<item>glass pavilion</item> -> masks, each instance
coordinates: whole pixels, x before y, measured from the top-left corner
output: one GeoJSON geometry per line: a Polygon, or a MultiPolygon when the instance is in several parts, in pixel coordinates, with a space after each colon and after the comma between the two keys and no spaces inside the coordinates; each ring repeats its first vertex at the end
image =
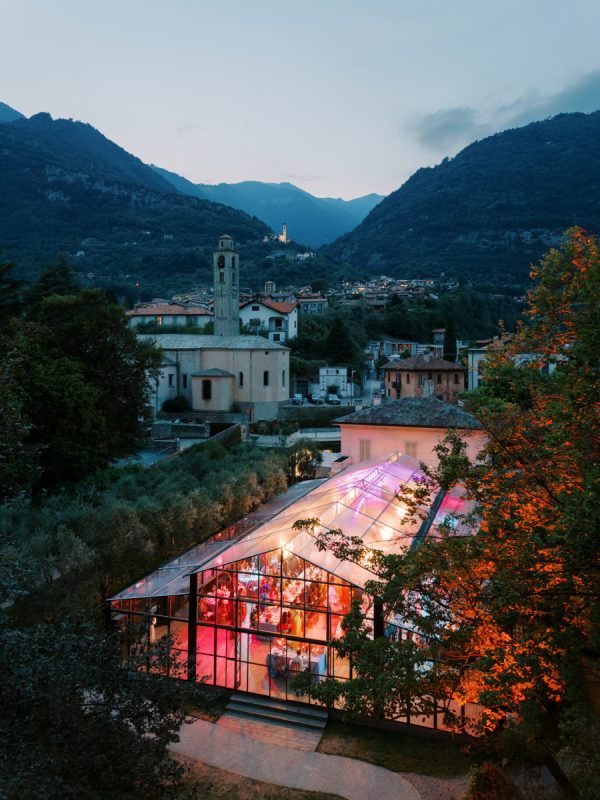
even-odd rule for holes
{"type": "MultiPolygon", "coordinates": [[[[111,598],[112,618],[123,634],[124,659],[134,630],[136,643],[153,642],[168,634],[180,677],[243,691],[296,700],[300,698],[287,686],[296,669],[310,670],[316,682],[330,675],[342,680],[351,676],[352,664],[336,656],[327,640],[341,635],[341,621],[357,597],[374,630],[384,630],[380,610],[363,588],[373,576],[366,565],[338,559],[329,551],[320,551],[309,532],[292,527],[297,520],[318,518],[321,527],[359,537],[367,547],[400,554],[434,532],[442,522],[465,534],[458,516],[465,508],[459,492],[439,492],[430,508],[425,510],[425,521],[409,521],[401,493],[423,480],[417,460],[397,453],[385,459],[362,462],[329,479],[267,521],[230,542],[211,540],[197,545],[111,598]]],[[[407,638],[416,634],[387,619],[384,633],[407,638]]]]}

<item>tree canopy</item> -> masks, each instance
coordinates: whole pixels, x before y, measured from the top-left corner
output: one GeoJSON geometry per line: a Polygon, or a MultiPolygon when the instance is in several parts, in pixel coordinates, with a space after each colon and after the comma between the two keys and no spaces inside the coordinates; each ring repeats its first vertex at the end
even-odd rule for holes
{"type": "MultiPolygon", "coordinates": [[[[364,620],[357,610],[346,620],[347,636],[334,646],[343,655],[351,651],[360,667],[357,678],[338,685],[327,682],[312,690],[324,699],[340,698],[351,709],[386,698],[386,705],[401,709],[408,696],[418,711],[427,698],[476,702],[484,708],[478,726],[488,734],[505,731],[526,733],[530,741],[543,736],[547,719],[585,697],[585,671],[598,665],[600,654],[600,404],[598,400],[600,361],[600,256],[596,240],[579,229],[570,230],[560,248],[549,252],[534,270],[526,321],[507,346],[489,351],[481,389],[466,396],[466,404],[488,431],[489,442],[475,464],[469,462],[463,442],[451,432],[439,448],[440,468],[429,472],[428,492],[461,485],[475,504],[472,536],[454,536],[449,525],[437,539],[428,539],[401,557],[372,552],[371,563],[375,576],[369,590],[422,636],[424,645],[371,639],[364,635],[364,620]],[[382,687],[381,671],[396,673],[398,680],[382,687]],[[432,668],[421,669],[424,659],[432,668]]],[[[345,541],[346,557],[361,557],[360,549],[351,539],[345,541]]]]}

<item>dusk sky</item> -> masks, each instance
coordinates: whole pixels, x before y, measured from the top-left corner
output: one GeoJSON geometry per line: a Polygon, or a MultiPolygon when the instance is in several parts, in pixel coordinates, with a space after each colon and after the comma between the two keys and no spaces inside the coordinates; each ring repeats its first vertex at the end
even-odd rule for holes
{"type": "Polygon", "coordinates": [[[172,170],[195,182],[289,181],[316,195],[350,198],[373,192],[386,194],[397,188],[419,167],[437,164],[478,137],[562,112],[600,109],[600,3],[596,0],[250,0],[101,0],[0,0],[0,28],[2,32],[0,100],[28,116],[41,111],[86,122],[144,161],[172,170]]]}

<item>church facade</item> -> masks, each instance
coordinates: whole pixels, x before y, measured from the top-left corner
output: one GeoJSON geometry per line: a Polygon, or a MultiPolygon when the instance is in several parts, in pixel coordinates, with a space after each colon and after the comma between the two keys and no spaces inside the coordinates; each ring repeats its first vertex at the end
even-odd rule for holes
{"type": "Polygon", "coordinates": [[[154,403],[155,411],[160,411],[165,400],[182,394],[194,410],[201,412],[248,412],[251,420],[276,418],[281,405],[289,402],[289,348],[259,336],[244,336],[239,334],[239,253],[234,249],[231,237],[221,236],[213,253],[214,302],[214,335],[174,334],[148,335],[163,351],[163,361],[155,391],[154,403]]]}

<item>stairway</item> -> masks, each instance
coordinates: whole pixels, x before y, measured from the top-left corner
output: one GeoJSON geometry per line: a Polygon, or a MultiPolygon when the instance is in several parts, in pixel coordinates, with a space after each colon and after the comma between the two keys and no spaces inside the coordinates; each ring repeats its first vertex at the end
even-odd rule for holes
{"type": "Polygon", "coordinates": [[[218,720],[217,725],[250,738],[299,750],[314,751],[320,740],[327,722],[327,712],[320,708],[302,704],[295,704],[272,698],[246,694],[236,693],[231,698],[222,717],[218,720]]]}

